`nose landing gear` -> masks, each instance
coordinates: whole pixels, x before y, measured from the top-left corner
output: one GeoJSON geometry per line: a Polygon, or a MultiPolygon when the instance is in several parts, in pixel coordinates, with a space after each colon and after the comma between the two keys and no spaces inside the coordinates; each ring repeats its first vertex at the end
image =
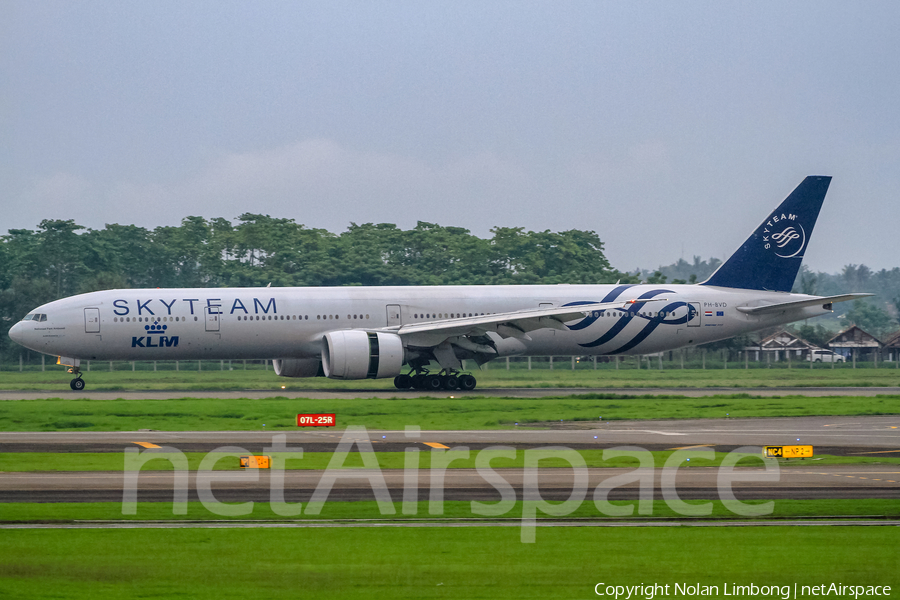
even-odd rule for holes
{"type": "Polygon", "coordinates": [[[76,376],[70,383],[70,386],[73,391],[80,391],[84,389],[85,385],[81,372],[79,367],[70,367],[67,372],[76,376]]]}

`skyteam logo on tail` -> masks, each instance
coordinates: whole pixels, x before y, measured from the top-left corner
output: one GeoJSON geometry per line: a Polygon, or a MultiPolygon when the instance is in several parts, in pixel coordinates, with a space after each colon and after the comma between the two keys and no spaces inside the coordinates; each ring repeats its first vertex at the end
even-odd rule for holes
{"type": "Polygon", "coordinates": [[[804,229],[797,219],[795,214],[774,215],[763,225],[762,240],[766,250],[772,250],[775,255],[782,258],[792,258],[799,255],[804,249],[807,237],[804,229]]]}
{"type": "Polygon", "coordinates": [[[152,324],[144,326],[145,336],[136,336],[132,337],[132,347],[150,348],[173,347],[178,347],[179,336],[173,336],[165,335],[168,327],[166,324],[161,325],[157,319],[152,324]]]}

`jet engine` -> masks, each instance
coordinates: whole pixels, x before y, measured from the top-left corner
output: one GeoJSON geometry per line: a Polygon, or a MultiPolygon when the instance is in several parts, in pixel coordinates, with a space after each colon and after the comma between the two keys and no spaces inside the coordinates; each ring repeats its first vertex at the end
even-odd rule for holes
{"type": "Polygon", "coordinates": [[[275,374],[282,377],[299,378],[315,377],[324,375],[322,368],[321,361],[315,358],[308,358],[306,359],[274,359],[273,363],[275,374]]]}
{"type": "Polygon", "coordinates": [[[322,363],[325,376],[334,379],[344,379],[385,378],[399,375],[405,361],[403,344],[399,336],[391,333],[369,332],[358,330],[343,330],[326,333],[324,337],[322,355],[322,363]]]}

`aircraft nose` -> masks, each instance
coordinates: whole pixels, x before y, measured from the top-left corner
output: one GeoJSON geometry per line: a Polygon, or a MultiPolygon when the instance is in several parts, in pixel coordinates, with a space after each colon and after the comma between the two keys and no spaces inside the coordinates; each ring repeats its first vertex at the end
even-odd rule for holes
{"type": "Polygon", "coordinates": [[[24,325],[20,322],[16,322],[10,329],[8,333],[9,337],[15,342],[21,345],[24,345],[24,325]]]}

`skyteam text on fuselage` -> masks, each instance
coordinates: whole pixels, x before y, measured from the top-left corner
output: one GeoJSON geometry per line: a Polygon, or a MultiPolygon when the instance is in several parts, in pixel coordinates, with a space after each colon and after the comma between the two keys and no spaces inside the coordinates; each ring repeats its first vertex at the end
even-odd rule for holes
{"type": "Polygon", "coordinates": [[[831,179],[823,176],[809,176],[757,227],[743,245],[705,282],[692,285],[660,284],[291,288],[158,289],[111,290],[87,293],[51,302],[35,309],[10,329],[10,338],[29,349],[55,356],[75,374],[71,389],[84,389],[80,363],[89,360],[273,359],[277,375],[288,377],[326,376],[335,379],[392,378],[400,389],[474,389],[477,380],[469,373],[462,373],[462,359],[482,364],[498,357],[541,355],[623,355],[651,353],[710,342],[831,312],[832,304],[868,294],[821,297],[790,293],[831,179]]]}

